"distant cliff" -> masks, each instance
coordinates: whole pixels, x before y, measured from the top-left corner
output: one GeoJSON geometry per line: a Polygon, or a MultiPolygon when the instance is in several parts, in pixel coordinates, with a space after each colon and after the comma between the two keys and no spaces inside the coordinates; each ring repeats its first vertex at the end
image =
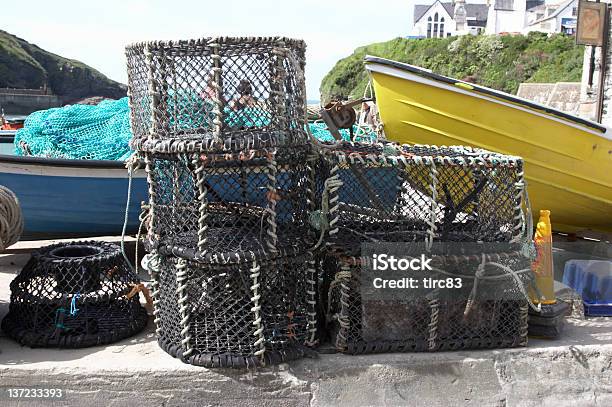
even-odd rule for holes
{"type": "Polygon", "coordinates": [[[126,95],[126,87],[122,84],[109,79],[104,75],[96,70],[78,61],[65,58],[46,51],[24,40],[4,31],[0,30],[0,88],[38,89],[46,86],[49,92],[58,95],[64,103],[70,103],[86,97],[99,96],[116,99],[126,95]]]}
{"type": "Polygon", "coordinates": [[[400,61],[430,69],[434,72],[515,94],[522,82],[579,82],[581,77],[584,47],[576,45],[574,37],[558,34],[549,37],[545,34],[534,32],[527,35],[508,35],[504,36],[488,35],[453,37],[441,39],[408,39],[398,38],[387,42],[372,44],[358,48],[349,56],[339,61],[323,79],[320,88],[323,102],[332,97],[361,97],[368,80],[363,64],[363,57],[367,54],[400,61]]]}

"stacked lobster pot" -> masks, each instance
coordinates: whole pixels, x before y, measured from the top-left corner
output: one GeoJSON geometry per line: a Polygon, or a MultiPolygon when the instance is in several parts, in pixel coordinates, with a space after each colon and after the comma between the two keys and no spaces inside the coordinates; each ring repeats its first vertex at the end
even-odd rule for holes
{"type": "Polygon", "coordinates": [[[148,267],[154,280],[153,292],[158,339],[164,350],[188,363],[210,367],[249,367],[281,362],[303,356],[316,339],[316,283],[314,261],[310,250],[314,239],[308,222],[314,203],[312,153],[305,126],[304,42],[285,38],[208,38],[191,41],[138,43],[127,48],[130,100],[134,138],[131,145],[145,164],[150,198],[148,206],[146,246],[150,252],[148,267]]]}
{"type": "Polygon", "coordinates": [[[324,185],[319,228],[326,236],[327,254],[324,263],[324,287],[327,325],[337,350],[348,353],[407,351],[429,351],[472,348],[512,347],[526,345],[528,301],[525,288],[531,280],[529,253],[525,230],[529,231],[522,159],[465,147],[441,147],[379,143],[368,145],[347,142],[323,149],[324,185]],[[399,279],[414,277],[414,285],[381,291],[382,280],[373,281],[377,277],[385,277],[373,262],[381,254],[414,259],[424,254],[431,259],[430,268],[411,273],[402,271],[399,279]]]}

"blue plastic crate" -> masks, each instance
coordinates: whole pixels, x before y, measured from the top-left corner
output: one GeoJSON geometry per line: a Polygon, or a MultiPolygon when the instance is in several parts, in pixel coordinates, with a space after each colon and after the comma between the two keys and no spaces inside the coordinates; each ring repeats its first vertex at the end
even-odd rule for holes
{"type": "Polygon", "coordinates": [[[612,303],[602,304],[590,304],[586,302],[583,302],[584,306],[585,315],[590,316],[605,316],[609,317],[612,316],[612,303]]]}
{"type": "Polygon", "coordinates": [[[572,288],[582,296],[584,302],[585,314],[588,316],[612,316],[612,261],[598,260],[570,260],[565,263],[563,278],[563,283],[572,288]]]}

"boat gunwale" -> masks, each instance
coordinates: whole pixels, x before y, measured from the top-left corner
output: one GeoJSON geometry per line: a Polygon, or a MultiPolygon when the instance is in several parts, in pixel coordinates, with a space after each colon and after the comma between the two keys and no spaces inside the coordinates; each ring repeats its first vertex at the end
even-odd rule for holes
{"type": "Polygon", "coordinates": [[[378,64],[387,66],[412,73],[416,75],[451,85],[463,84],[469,86],[471,90],[481,94],[524,106],[534,110],[540,111],[557,117],[601,132],[602,134],[607,132],[607,128],[599,124],[537,103],[500,91],[445,76],[428,71],[428,70],[400,62],[374,56],[366,55],[364,58],[367,70],[367,64],[378,64]]]}
{"type": "Polygon", "coordinates": [[[3,154],[0,154],[0,163],[36,165],[59,167],[88,168],[105,169],[125,169],[125,161],[103,160],[86,160],[64,159],[58,159],[35,157],[15,156],[3,154]]]}
{"type": "MultiPolygon", "coordinates": [[[[52,158],[25,156],[20,156],[4,154],[0,154],[0,163],[17,164],[58,167],[62,167],[104,169],[126,169],[125,165],[125,161],[111,160],[87,160],[52,158]]],[[[13,137],[9,136],[2,136],[0,139],[0,144],[4,144],[13,143],[13,137]]]]}

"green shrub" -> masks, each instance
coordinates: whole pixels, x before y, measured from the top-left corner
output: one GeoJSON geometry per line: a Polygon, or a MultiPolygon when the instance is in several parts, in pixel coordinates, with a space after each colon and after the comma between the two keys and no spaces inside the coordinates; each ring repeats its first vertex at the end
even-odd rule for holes
{"type": "Polygon", "coordinates": [[[490,36],[486,35],[453,37],[438,39],[409,39],[397,38],[387,42],[371,44],[357,49],[350,56],[339,61],[323,79],[320,88],[322,100],[326,101],[333,97],[361,97],[369,79],[363,65],[364,55],[372,55],[420,66],[441,74],[464,80],[469,80],[485,86],[515,94],[521,82],[545,82],[580,81],[582,68],[583,47],[576,45],[573,37],[560,34],[549,36],[543,33],[533,32],[525,35],[490,36]]]}

